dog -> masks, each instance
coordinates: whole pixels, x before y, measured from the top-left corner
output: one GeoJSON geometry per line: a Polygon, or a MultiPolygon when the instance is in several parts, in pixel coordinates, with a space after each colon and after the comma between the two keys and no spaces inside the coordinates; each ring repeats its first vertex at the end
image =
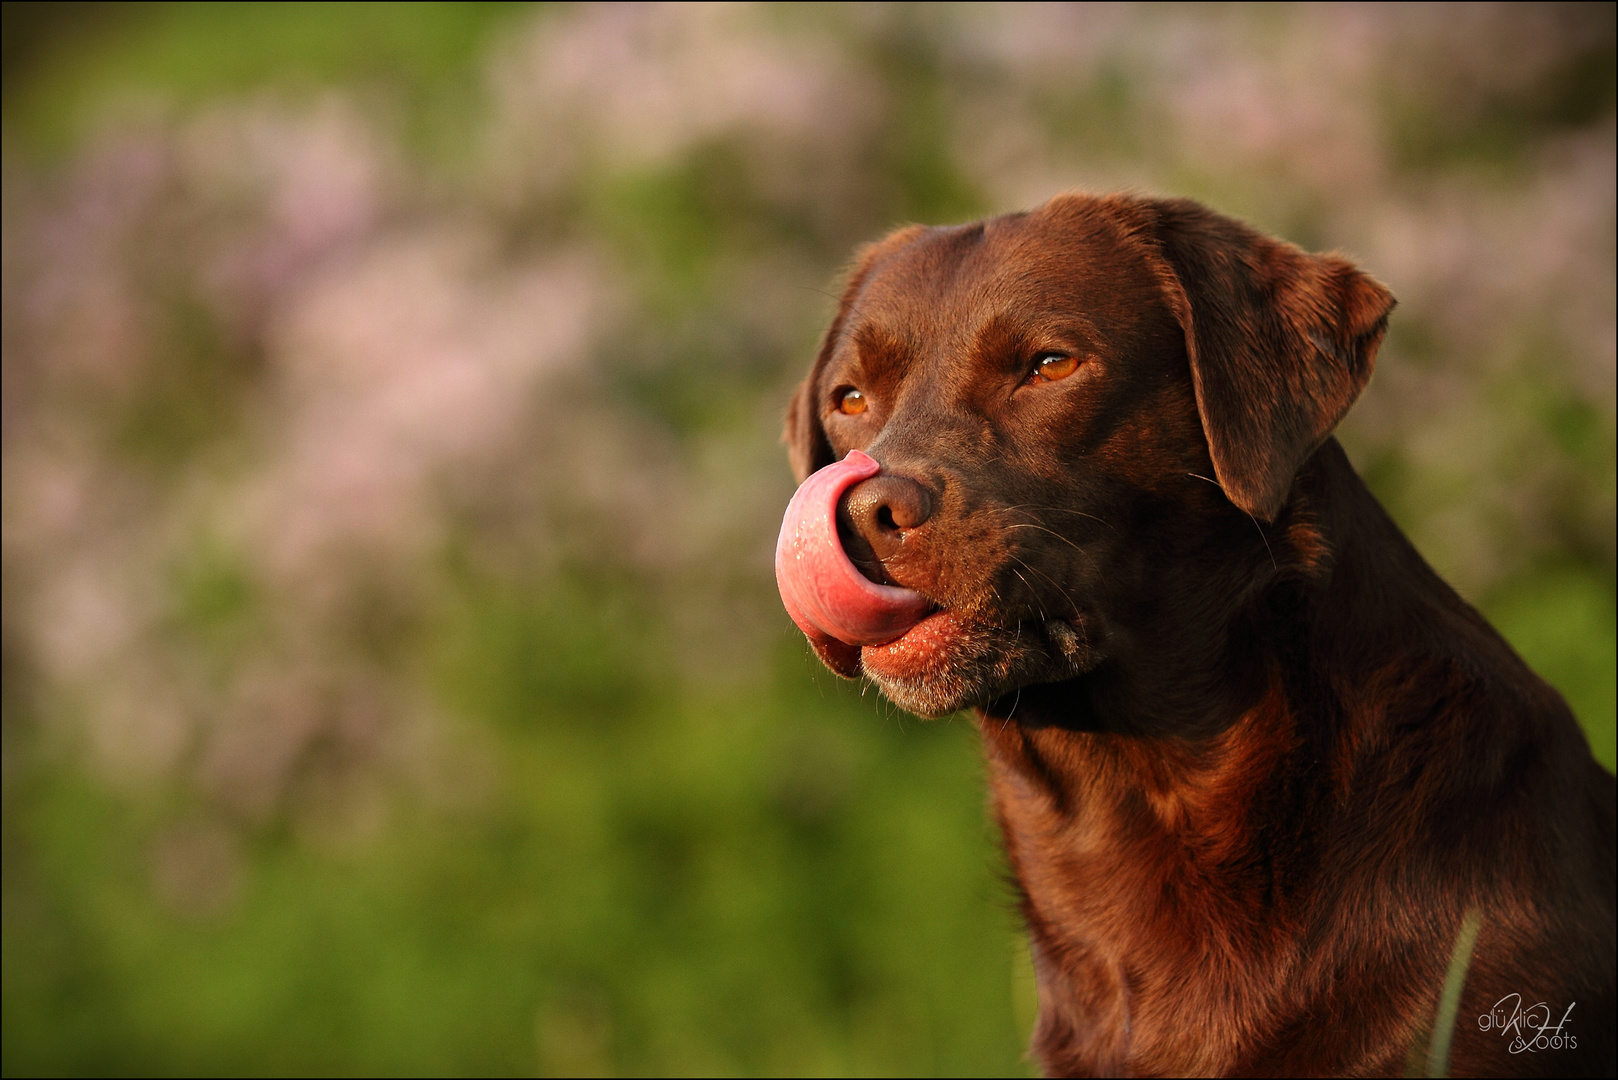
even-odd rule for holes
{"type": "Polygon", "coordinates": [[[1030,1053],[1048,1075],[1399,1075],[1445,1064],[1457,1075],[1612,1075],[1615,1067],[1615,779],[1594,760],[1568,705],[1424,561],[1359,479],[1332,432],[1368,381],[1395,302],[1389,290],[1341,256],[1310,254],[1187,200],[1064,195],[1035,210],[956,227],[905,227],[859,253],[812,369],[789,405],[784,437],[800,487],[783,525],[776,566],[784,602],[824,663],[841,676],[867,678],[898,706],[930,718],[971,708],[983,740],[992,802],[1026,919],[1040,1002],[1030,1053]],[[1438,1011],[1446,978],[1463,988],[1450,1023],[1438,1011]]]}

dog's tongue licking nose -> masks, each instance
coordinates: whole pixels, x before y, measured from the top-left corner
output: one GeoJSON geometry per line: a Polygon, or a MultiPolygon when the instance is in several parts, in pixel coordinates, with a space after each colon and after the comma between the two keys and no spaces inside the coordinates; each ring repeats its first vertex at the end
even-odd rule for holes
{"type": "Polygon", "coordinates": [[[914,590],[878,584],[863,576],[847,557],[837,534],[836,505],[846,489],[880,472],[880,464],[860,450],[852,450],[844,460],[821,469],[804,481],[788,505],[778,543],[775,563],[778,585],[787,612],[810,639],[824,646],[837,642],[852,646],[883,645],[900,637],[933,610],[930,602],[914,590]]]}

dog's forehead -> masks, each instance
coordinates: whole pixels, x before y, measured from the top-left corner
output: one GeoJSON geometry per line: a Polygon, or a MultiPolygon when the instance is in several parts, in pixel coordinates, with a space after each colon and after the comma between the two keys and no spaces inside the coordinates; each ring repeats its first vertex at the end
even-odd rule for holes
{"type": "Polygon", "coordinates": [[[970,225],[931,228],[874,259],[849,314],[847,330],[853,335],[862,327],[877,327],[905,338],[935,340],[969,334],[989,321],[1014,313],[1023,318],[1100,316],[1110,322],[1139,306],[1139,289],[1152,281],[1142,253],[1119,226],[1103,214],[1053,214],[1044,209],[1030,213],[1009,215],[970,225]]]}

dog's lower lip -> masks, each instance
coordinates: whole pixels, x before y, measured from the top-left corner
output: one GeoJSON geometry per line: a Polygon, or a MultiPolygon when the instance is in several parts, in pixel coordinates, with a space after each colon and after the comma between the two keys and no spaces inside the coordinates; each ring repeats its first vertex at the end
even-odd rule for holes
{"type": "Polygon", "coordinates": [[[959,637],[963,626],[957,616],[946,608],[932,612],[898,638],[880,645],[868,645],[861,649],[862,665],[867,674],[879,677],[914,678],[949,662],[951,647],[959,637]]]}

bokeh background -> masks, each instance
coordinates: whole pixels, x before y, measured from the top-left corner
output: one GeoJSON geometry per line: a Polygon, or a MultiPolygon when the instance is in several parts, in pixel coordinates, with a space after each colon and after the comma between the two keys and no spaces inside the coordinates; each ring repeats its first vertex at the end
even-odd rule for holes
{"type": "Polygon", "coordinates": [[[1040,5],[5,4],[3,304],[4,1073],[1022,1073],[1034,994],[984,802],[976,737],[965,717],[924,724],[820,670],[780,609],[770,572],[773,538],[792,486],[777,432],[852,247],[904,221],[945,222],[1030,206],[1072,187],[1191,195],[1313,249],[1344,249],[1401,298],[1374,382],[1341,431],[1351,457],[1424,553],[1574,705],[1602,762],[1614,766],[1615,32],[1613,5],[1135,7],[1040,5]]]}

